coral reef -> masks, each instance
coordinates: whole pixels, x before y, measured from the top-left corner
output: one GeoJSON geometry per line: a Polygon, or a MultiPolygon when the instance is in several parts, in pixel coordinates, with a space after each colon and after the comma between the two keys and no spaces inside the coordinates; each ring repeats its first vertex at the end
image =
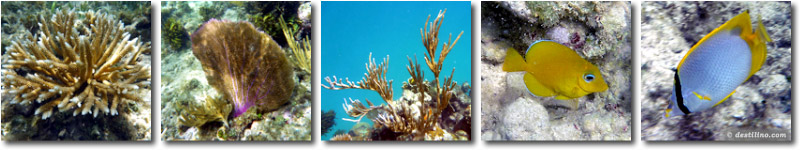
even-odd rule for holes
{"type": "Polygon", "coordinates": [[[631,140],[631,106],[632,100],[631,81],[631,60],[630,3],[624,2],[510,2],[482,2],[481,41],[481,92],[481,135],[482,139],[491,141],[504,140],[631,140]],[[580,56],[598,67],[609,86],[609,90],[592,94],[579,98],[580,103],[578,109],[569,109],[566,104],[552,98],[533,97],[522,82],[522,74],[502,72],[502,68],[507,48],[526,50],[535,40],[552,40],[575,50],[580,56]]]}
{"type": "MultiPolygon", "coordinates": [[[[297,16],[298,8],[302,2],[292,2],[288,1],[286,2],[247,2],[246,8],[254,8],[252,9],[247,9],[254,15],[247,15],[247,20],[251,22],[259,29],[270,35],[273,35],[276,42],[282,46],[289,46],[290,39],[289,38],[294,36],[297,33],[304,29],[299,28],[301,24],[303,24],[302,20],[299,20],[297,16]],[[290,35],[280,34],[286,30],[293,34],[290,35]]],[[[303,36],[308,36],[311,34],[307,33],[304,33],[303,36]]],[[[311,31],[302,31],[304,32],[309,32],[311,31]]]]}
{"type": "Polygon", "coordinates": [[[223,8],[223,6],[219,5],[209,5],[205,6],[202,6],[198,8],[198,12],[200,16],[201,16],[203,20],[210,20],[212,19],[221,17],[224,13],[223,8]]]}
{"type": "Polygon", "coordinates": [[[765,133],[788,133],[789,138],[768,140],[791,140],[792,117],[791,112],[791,57],[792,53],[791,42],[791,7],[789,2],[642,2],[641,46],[642,80],[647,82],[642,82],[642,132],[642,140],[652,141],[697,140],[723,141],[732,140],[726,134],[732,131],[746,131],[755,130],[765,133]],[[673,89],[673,80],[674,70],[693,44],[698,42],[702,37],[745,10],[749,10],[752,24],[755,25],[757,18],[761,18],[769,36],[774,41],[768,43],[766,61],[759,71],[738,87],[733,95],[726,101],[710,109],[685,116],[664,119],[663,114],[673,89]]]}
{"type": "Polygon", "coordinates": [[[328,110],[330,111],[325,111],[321,116],[321,134],[323,135],[327,133],[331,130],[331,127],[335,126],[335,112],[332,110],[328,110]]]}
{"type": "Polygon", "coordinates": [[[205,24],[192,35],[192,49],[196,57],[202,64],[210,85],[222,93],[226,99],[230,100],[234,105],[234,117],[239,116],[252,106],[257,106],[258,112],[267,112],[278,108],[288,102],[294,88],[293,74],[292,67],[287,60],[283,50],[268,35],[256,30],[254,26],[248,22],[237,22],[223,21],[212,19],[205,24]]]}
{"type": "Polygon", "coordinates": [[[393,91],[391,87],[392,81],[386,79],[388,57],[383,59],[383,63],[377,64],[370,53],[369,61],[366,65],[367,72],[360,81],[353,82],[346,78],[342,79],[333,76],[324,78],[329,85],[321,85],[327,89],[335,90],[352,89],[363,89],[376,91],[387,105],[376,106],[368,100],[366,106],[359,100],[351,100],[342,105],[349,116],[357,119],[343,118],[347,121],[359,122],[366,116],[375,123],[375,129],[365,129],[353,127],[354,135],[336,135],[332,140],[454,140],[469,140],[469,133],[471,129],[469,121],[470,109],[468,101],[464,106],[463,98],[470,99],[461,92],[454,92],[457,86],[452,80],[453,73],[440,82],[439,77],[444,60],[462,35],[463,31],[457,36],[455,41],[449,41],[443,45],[437,60],[436,51],[439,40],[438,33],[447,9],[439,13],[432,23],[429,15],[424,28],[420,29],[420,34],[427,53],[424,57],[426,63],[434,75],[434,80],[430,82],[424,80],[424,74],[415,58],[408,57],[409,65],[407,69],[412,78],[410,82],[404,83],[404,98],[393,100],[393,91]],[[444,122],[448,121],[465,123],[467,128],[461,128],[444,122]],[[452,110],[459,108],[451,107],[453,102],[465,107],[458,107],[464,111],[455,114],[452,110]],[[453,114],[465,115],[459,117],[453,114]],[[459,118],[451,120],[445,118],[459,118]]]}

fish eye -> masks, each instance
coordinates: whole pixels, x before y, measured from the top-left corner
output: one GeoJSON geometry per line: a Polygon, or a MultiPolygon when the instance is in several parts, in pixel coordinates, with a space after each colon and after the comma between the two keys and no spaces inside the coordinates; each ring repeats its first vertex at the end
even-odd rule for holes
{"type": "Polygon", "coordinates": [[[585,81],[585,82],[589,83],[587,82],[592,82],[595,78],[596,77],[592,74],[588,74],[588,73],[583,76],[583,77],[585,81]]]}

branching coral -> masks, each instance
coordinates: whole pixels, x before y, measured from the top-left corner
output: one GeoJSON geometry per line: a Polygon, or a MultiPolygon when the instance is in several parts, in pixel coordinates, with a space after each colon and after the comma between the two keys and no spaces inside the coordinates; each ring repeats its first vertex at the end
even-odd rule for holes
{"type": "Polygon", "coordinates": [[[252,106],[256,106],[259,111],[264,112],[274,110],[287,103],[292,94],[294,87],[293,73],[292,68],[280,46],[274,42],[270,36],[258,30],[248,22],[234,22],[212,19],[204,24],[191,36],[193,53],[202,65],[210,85],[223,94],[234,106],[234,117],[239,116],[252,106]]]}
{"type": "MultiPolygon", "coordinates": [[[[350,116],[359,119],[353,119],[343,118],[345,120],[358,122],[371,111],[376,111],[379,115],[370,118],[378,125],[399,134],[406,139],[419,140],[431,137],[442,137],[445,131],[439,122],[443,111],[448,108],[450,100],[454,94],[452,90],[456,85],[452,80],[452,74],[439,85],[439,76],[444,60],[449,52],[458,41],[463,33],[463,30],[451,44],[445,43],[437,61],[435,57],[438,41],[438,32],[444,17],[446,10],[440,12],[434,21],[428,27],[429,15],[424,28],[420,29],[423,45],[425,46],[427,54],[425,57],[426,63],[430,69],[434,74],[435,79],[431,85],[426,84],[424,80],[424,74],[416,60],[409,57],[409,66],[406,68],[412,77],[411,84],[413,92],[419,94],[418,99],[411,103],[400,101],[395,102],[392,96],[391,81],[387,81],[385,77],[387,69],[388,56],[381,65],[376,65],[370,54],[370,61],[367,65],[367,72],[360,82],[353,82],[346,78],[344,80],[340,79],[327,77],[325,79],[330,85],[321,85],[325,88],[334,90],[351,89],[364,89],[377,91],[388,105],[386,106],[375,106],[367,99],[367,105],[363,105],[360,101],[352,99],[344,104],[345,110],[350,116]],[[436,100],[429,103],[425,99],[427,95],[436,100]]],[[[432,139],[442,139],[440,138],[429,138],[432,139]]]]}
{"type": "Polygon", "coordinates": [[[14,95],[10,103],[40,105],[35,111],[35,115],[40,115],[42,119],[46,119],[53,115],[54,107],[61,112],[73,110],[73,115],[93,114],[96,118],[99,113],[114,115],[119,113],[118,108],[126,106],[123,102],[139,102],[146,101],[139,95],[139,91],[150,87],[150,66],[136,63],[140,54],[151,51],[149,42],[143,43],[137,38],[130,39],[131,26],[126,26],[114,17],[103,13],[90,11],[83,13],[67,10],[59,10],[52,17],[39,16],[39,32],[34,36],[29,35],[22,41],[13,41],[9,48],[9,54],[2,66],[4,93],[14,95]]]}

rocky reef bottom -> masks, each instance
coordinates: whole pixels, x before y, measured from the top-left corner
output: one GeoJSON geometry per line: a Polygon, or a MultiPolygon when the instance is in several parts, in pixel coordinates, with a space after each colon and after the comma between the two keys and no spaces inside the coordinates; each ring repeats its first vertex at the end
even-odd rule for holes
{"type": "MultiPolygon", "coordinates": [[[[433,134],[426,134],[404,133],[396,132],[386,127],[376,124],[371,124],[364,121],[360,122],[352,127],[349,131],[337,131],[335,136],[330,140],[335,141],[413,141],[417,140],[432,141],[470,141],[472,133],[471,116],[472,108],[471,85],[465,82],[456,86],[452,91],[454,95],[450,100],[449,105],[440,115],[436,128],[443,129],[433,134]]],[[[416,93],[408,83],[404,82],[402,96],[400,99],[394,101],[395,105],[409,104],[412,109],[424,104],[418,100],[421,93],[416,93]]],[[[377,114],[382,113],[388,113],[382,109],[378,109],[370,112],[366,117],[371,118],[377,118],[377,114]]],[[[426,105],[435,103],[429,94],[425,94],[425,103],[426,105]]],[[[416,118],[410,118],[416,120],[420,120],[419,110],[415,110],[416,118]]],[[[426,81],[427,87],[434,87],[436,86],[426,81]]],[[[400,114],[405,112],[396,112],[400,114]]]]}
{"type": "MultiPolygon", "coordinates": [[[[151,140],[151,119],[150,104],[136,104],[130,103],[126,104],[128,109],[122,109],[119,115],[113,115],[100,114],[95,117],[92,115],[78,115],[74,116],[70,113],[64,113],[58,112],[46,120],[42,120],[34,114],[36,106],[30,105],[9,104],[10,101],[2,101],[3,110],[2,115],[2,140],[7,141],[57,140],[62,141],[95,140],[104,140],[113,141],[122,140],[145,141],[151,140]]],[[[7,94],[2,96],[4,100],[13,98],[11,94],[7,94]]],[[[149,96],[149,89],[140,94],[149,96]]]]}

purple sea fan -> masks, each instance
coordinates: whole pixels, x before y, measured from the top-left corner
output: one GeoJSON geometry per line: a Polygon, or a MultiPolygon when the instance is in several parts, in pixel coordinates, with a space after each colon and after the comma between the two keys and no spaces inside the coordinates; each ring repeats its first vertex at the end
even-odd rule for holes
{"type": "Polygon", "coordinates": [[[201,63],[210,85],[223,94],[234,106],[233,116],[237,117],[245,112],[251,107],[255,106],[261,112],[274,110],[287,103],[291,96],[295,85],[292,77],[293,73],[292,68],[280,46],[274,42],[270,36],[258,30],[250,23],[245,21],[235,22],[211,19],[191,35],[193,53],[201,63]]]}

